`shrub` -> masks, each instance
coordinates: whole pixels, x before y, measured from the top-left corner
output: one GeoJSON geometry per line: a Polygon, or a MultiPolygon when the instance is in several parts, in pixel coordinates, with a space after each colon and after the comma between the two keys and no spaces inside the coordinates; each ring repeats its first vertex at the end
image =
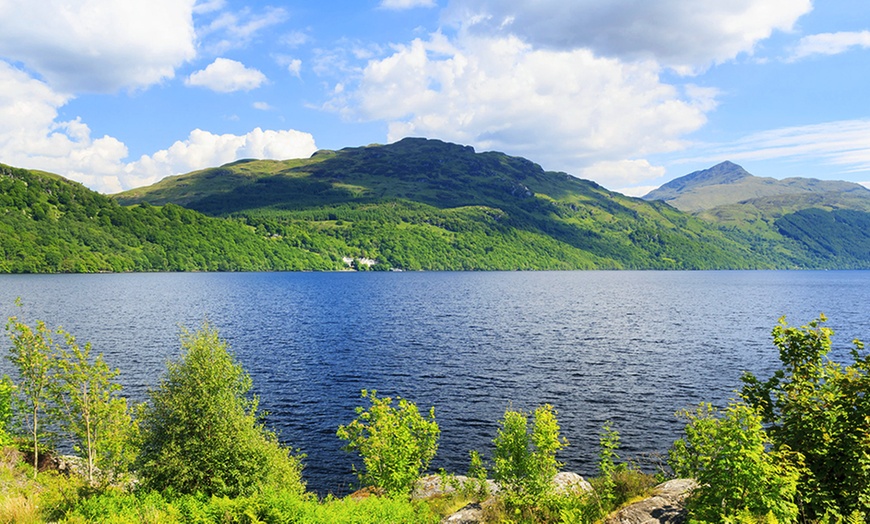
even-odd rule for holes
{"type": "Polygon", "coordinates": [[[8,376],[3,376],[0,380],[0,449],[8,445],[12,444],[13,440],[9,428],[12,418],[12,404],[14,385],[8,376]]]}
{"type": "Polygon", "coordinates": [[[182,332],[182,357],[167,365],[167,370],[157,389],[150,391],[150,400],[140,415],[141,443],[137,464],[140,478],[145,487],[157,489],[171,488],[178,493],[198,493],[233,496],[249,494],[268,486],[280,486],[289,490],[303,491],[300,460],[279,444],[275,435],[262,426],[257,410],[257,399],[247,397],[252,384],[250,377],[229,352],[226,342],[220,339],[216,330],[206,324],[196,333],[182,332]]]}
{"type": "Polygon", "coordinates": [[[397,406],[393,406],[392,397],[378,398],[375,390],[362,390],[362,398],[370,400],[371,406],[367,411],[362,407],[356,407],[357,418],[347,425],[339,426],[337,433],[338,437],[349,442],[344,448],[349,451],[356,451],[362,456],[365,469],[359,476],[361,483],[378,487],[390,494],[405,494],[411,491],[421,472],[426,469],[437,451],[437,443],[440,432],[434,416],[434,408],[430,408],[428,417],[423,417],[414,403],[400,397],[396,398],[397,406]]]}
{"type": "Polygon", "coordinates": [[[686,411],[680,413],[689,420],[685,428],[685,437],[676,441],[670,452],[670,464],[678,476],[696,479],[700,486],[694,490],[688,501],[688,508],[693,519],[700,522],[723,522],[733,518],[742,523],[748,515],[764,519],[771,513],[779,522],[794,522],[799,512],[794,500],[800,471],[800,456],[784,448],[777,451],[767,451],[770,440],[762,427],[761,418],[752,408],[741,402],[732,402],[721,415],[708,404],[702,404],[694,413],[686,411]]]}
{"type": "Polygon", "coordinates": [[[778,349],[782,368],[765,381],[761,381],[751,374],[745,374],[742,395],[746,402],[760,410],[776,447],[783,450],[790,449],[803,454],[806,465],[800,484],[799,499],[807,518],[820,518],[826,514],[839,515],[870,514],[870,372],[870,355],[862,354],[863,344],[856,340],[851,355],[854,362],[847,366],[828,360],[833,331],[821,325],[827,320],[823,315],[801,328],[789,327],[783,317],[773,331],[774,343],[778,349]]]}
{"type": "Polygon", "coordinates": [[[556,412],[550,404],[536,408],[533,417],[533,426],[530,433],[528,426],[528,414],[508,409],[502,420],[495,439],[494,466],[494,477],[508,493],[515,495],[528,495],[534,500],[551,492],[553,479],[562,465],[555,458],[556,453],[567,445],[567,441],[559,436],[559,427],[556,417],[556,412]]]}

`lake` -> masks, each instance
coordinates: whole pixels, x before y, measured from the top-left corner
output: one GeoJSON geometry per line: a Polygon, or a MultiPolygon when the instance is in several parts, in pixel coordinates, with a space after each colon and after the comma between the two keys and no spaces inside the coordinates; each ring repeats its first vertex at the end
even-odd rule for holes
{"type": "Polygon", "coordinates": [[[791,325],[805,324],[823,312],[836,332],[834,356],[845,359],[854,337],[870,341],[870,271],[701,271],[695,272],[595,271],[591,272],[348,273],[187,273],[0,276],[0,313],[61,326],[103,353],[111,366],[118,367],[126,395],[140,401],[157,382],[167,360],[178,356],[180,327],[196,328],[206,319],[218,329],[252,377],[270,428],[278,431],[283,442],[307,454],[304,475],[312,491],[345,494],[354,479],[350,466],[354,461],[335,434],[338,425],[353,420],[361,388],[378,389],[380,396],[400,395],[416,402],[423,411],[434,405],[442,436],[432,468],[465,473],[470,449],[490,456],[497,423],[507,407],[530,410],[545,402],[555,406],[563,433],[571,445],[559,455],[567,470],[594,476],[599,430],[610,419],[622,438],[621,456],[636,458],[665,452],[684,425],[673,413],[702,401],[723,405],[740,386],[739,377],[745,369],[766,378],[779,363],[769,333],[779,317],[786,315],[791,325]],[[17,296],[25,303],[21,312],[12,305],[17,296]]]}

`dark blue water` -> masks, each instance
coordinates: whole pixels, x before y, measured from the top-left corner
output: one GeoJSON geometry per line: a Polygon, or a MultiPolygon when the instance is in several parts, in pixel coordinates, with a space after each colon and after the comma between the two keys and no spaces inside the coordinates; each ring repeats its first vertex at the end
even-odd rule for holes
{"type": "Polygon", "coordinates": [[[786,272],[546,272],[524,273],[284,273],[48,275],[0,276],[0,313],[60,325],[104,353],[111,366],[120,368],[126,395],[142,401],[164,369],[165,362],[179,353],[179,326],[195,328],[206,319],[217,327],[253,378],[269,426],[279,432],[283,441],[307,454],[305,476],[312,490],[345,494],[353,479],[350,456],[335,435],[337,425],[351,421],[363,387],[412,399],[423,409],[433,405],[443,434],[433,468],[465,473],[469,449],[490,454],[497,423],[508,406],[530,410],[543,403],[553,403],[570,446],[559,456],[569,470],[594,475],[599,430],[603,422],[611,419],[622,438],[624,457],[665,451],[683,427],[673,412],[706,400],[721,405],[734,395],[743,369],[766,377],[779,363],[769,335],[779,316],[786,315],[792,324],[804,324],[824,311],[837,333],[835,355],[845,356],[853,338],[870,339],[870,271],[786,272]],[[24,311],[13,308],[14,298],[22,297],[24,311]]]}

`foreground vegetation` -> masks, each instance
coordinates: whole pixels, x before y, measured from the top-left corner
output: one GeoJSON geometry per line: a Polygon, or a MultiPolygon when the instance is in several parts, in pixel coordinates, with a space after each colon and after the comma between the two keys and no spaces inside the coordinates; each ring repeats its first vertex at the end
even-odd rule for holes
{"type": "MultiPolygon", "coordinates": [[[[601,430],[597,478],[591,479],[592,489],[556,489],[552,481],[562,466],[556,455],[569,443],[561,434],[555,408],[544,404],[530,413],[507,408],[490,450],[471,450],[467,477],[439,473],[439,484],[452,488],[422,499],[411,495],[437,449],[439,432],[433,408],[422,414],[413,402],[364,390],[356,419],[337,428],[337,437],[347,441],[346,450],[360,454],[364,468],[358,472],[362,491],[346,498],[319,498],[306,491],[302,474],[304,459],[287,448],[263,425],[256,398],[249,395],[252,381],[211,326],[181,334],[181,351],[142,406],[129,406],[114,382],[117,373],[68,333],[11,317],[6,328],[11,344],[7,356],[17,370],[16,382],[4,377],[0,387],[0,522],[356,523],[383,522],[435,522],[470,502],[480,502],[487,522],[596,523],[625,503],[643,496],[666,474],[649,475],[619,457],[619,435],[608,422],[601,430]],[[72,445],[78,460],[61,472],[46,460],[62,442],[72,445]]],[[[857,340],[848,366],[827,360],[832,334],[821,318],[797,329],[782,322],[773,331],[783,367],[766,380],[746,374],[741,396],[721,411],[706,404],[681,414],[687,421],[684,435],[669,452],[674,474],[699,481],[687,504],[691,523],[863,522],[870,509],[870,358],[857,340]]]]}

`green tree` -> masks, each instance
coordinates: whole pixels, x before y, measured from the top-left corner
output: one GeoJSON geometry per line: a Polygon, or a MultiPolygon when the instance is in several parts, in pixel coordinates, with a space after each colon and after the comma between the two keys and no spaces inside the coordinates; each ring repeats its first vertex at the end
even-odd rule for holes
{"type": "Polygon", "coordinates": [[[101,353],[92,359],[90,342],[80,347],[71,334],[58,330],[65,338],[65,344],[56,355],[56,373],[51,385],[56,399],[57,420],[70,436],[74,449],[85,461],[88,482],[94,482],[97,468],[114,473],[121,473],[132,459],[134,426],[127,407],[127,400],[118,396],[121,386],[113,381],[120,371],[109,369],[101,353]]]}
{"type": "Polygon", "coordinates": [[[12,343],[8,359],[18,370],[18,383],[16,401],[23,426],[28,434],[33,448],[34,477],[36,477],[39,463],[40,441],[43,437],[42,418],[51,403],[51,394],[50,387],[55,354],[57,350],[50,331],[42,321],[37,321],[35,330],[13,316],[8,319],[6,326],[7,333],[12,343]]]}
{"type": "Polygon", "coordinates": [[[751,405],[759,410],[777,448],[798,451],[804,456],[807,468],[800,482],[799,498],[807,518],[820,518],[826,514],[847,515],[858,512],[870,515],[870,398],[870,355],[862,355],[863,345],[857,339],[851,353],[854,362],[846,366],[828,359],[833,331],[822,325],[827,319],[823,315],[801,328],[788,326],[783,317],[773,331],[773,340],[783,366],[764,382],[748,372],[743,378],[742,396],[751,405]]]}
{"type": "Polygon", "coordinates": [[[349,442],[344,448],[349,451],[356,451],[362,456],[365,470],[359,476],[362,483],[378,487],[390,494],[405,494],[411,491],[421,472],[426,469],[437,451],[437,443],[440,433],[434,414],[434,407],[429,410],[428,417],[422,416],[414,403],[400,397],[396,398],[397,406],[393,406],[393,397],[378,398],[375,390],[362,390],[362,398],[370,400],[371,405],[368,411],[362,407],[356,407],[358,417],[349,424],[339,426],[337,433],[338,437],[349,442]]]}
{"type": "Polygon", "coordinates": [[[533,415],[533,428],[529,431],[527,413],[507,409],[495,436],[494,469],[495,479],[510,493],[518,495],[529,495],[534,499],[550,492],[552,488],[552,481],[562,464],[555,459],[556,453],[567,445],[567,441],[559,435],[559,427],[554,408],[549,404],[537,407],[533,415]]]}
{"type": "Polygon", "coordinates": [[[679,414],[688,419],[684,437],[676,441],[669,453],[671,465],[677,476],[697,479],[699,485],[690,496],[688,507],[693,521],[714,523],[728,521],[748,514],[754,518],[766,518],[770,513],[780,522],[794,522],[798,515],[798,508],[794,501],[800,472],[800,456],[784,447],[775,451],[767,451],[771,441],[762,427],[761,416],[743,402],[733,402],[720,415],[710,404],[703,404],[694,412],[684,411],[679,414]]]}
{"type": "Polygon", "coordinates": [[[168,362],[166,372],[156,389],[150,391],[150,401],[144,406],[140,418],[141,444],[137,462],[140,479],[146,487],[157,489],[171,488],[180,493],[198,493],[233,496],[252,493],[270,486],[300,492],[304,489],[301,477],[301,460],[278,442],[275,433],[264,429],[258,409],[257,397],[248,397],[253,382],[228,349],[228,345],[210,325],[204,324],[201,329],[193,333],[184,330],[181,337],[182,352],[179,360],[168,362]]]}

